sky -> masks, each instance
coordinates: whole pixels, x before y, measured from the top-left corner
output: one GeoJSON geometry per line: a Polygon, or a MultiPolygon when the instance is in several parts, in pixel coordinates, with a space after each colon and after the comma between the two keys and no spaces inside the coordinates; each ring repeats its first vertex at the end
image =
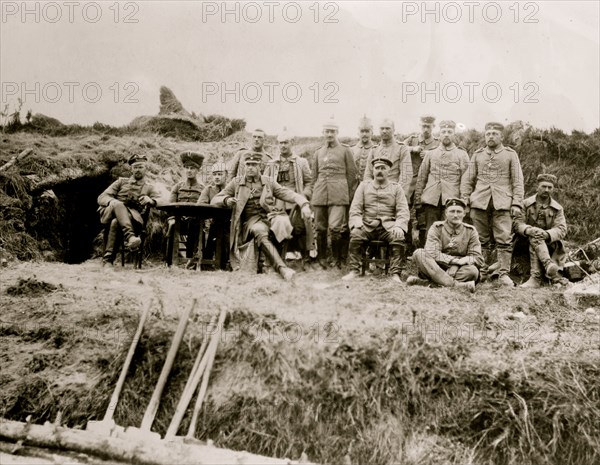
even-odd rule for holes
{"type": "Polygon", "coordinates": [[[332,116],[340,127],[340,135],[356,136],[359,119],[365,115],[377,126],[383,118],[392,118],[399,133],[418,131],[420,115],[431,114],[439,120],[451,119],[470,128],[482,129],[486,121],[512,122],[520,119],[540,128],[555,126],[568,132],[574,129],[589,132],[600,126],[600,1],[482,2],[286,2],[110,1],[88,2],[37,2],[1,1],[0,44],[1,107],[13,109],[22,97],[24,109],[54,117],[65,123],[125,125],[137,116],[158,114],[160,85],[169,87],[189,112],[246,119],[248,129],[261,128],[274,135],[284,128],[298,136],[320,135],[322,124],[332,116]]]}

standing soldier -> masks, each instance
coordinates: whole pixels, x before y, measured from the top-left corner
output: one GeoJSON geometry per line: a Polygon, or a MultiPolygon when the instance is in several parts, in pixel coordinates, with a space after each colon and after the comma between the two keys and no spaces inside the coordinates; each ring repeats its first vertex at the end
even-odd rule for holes
{"type": "Polygon", "coordinates": [[[389,181],[400,184],[408,200],[408,191],[412,178],[412,167],[409,150],[406,146],[397,142],[394,137],[395,126],[392,120],[388,119],[384,119],[380,125],[381,143],[373,149],[367,160],[367,164],[364,175],[364,180],[370,180],[374,179],[373,172],[372,160],[376,158],[387,158],[393,163],[389,173],[389,181]]]}
{"type": "Polygon", "coordinates": [[[434,222],[444,220],[444,211],[447,200],[451,198],[461,198],[460,191],[461,181],[467,170],[469,161],[468,153],[455,145],[454,138],[456,124],[452,121],[443,121],[440,126],[441,145],[434,149],[426,151],[419,173],[414,195],[414,204],[416,209],[422,210],[425,222],[425,235],[434,222]]]}
{"type": "MultiPolygon", "coordinates": [[[[181,180],[172,187],[170,195],[170,203],[183,202],[196,203],[204,189],[204,185],[198,180],[197,176],[202,166],[204,158],[203,154],[190,151],[185,151],[179,154],[184,170],[185,179],[181,180]]],[[[175,217],[168,218],[168,226],[169,230],[167,234],[187,234],[186,249],[186,257],[188,261],[185,268],[191,269],[195,269],[198,261],[198,255],[197,251],[199,239],[200,224],[197,219],[189,217],[183,217],[178,225],[175,224],[175,217]],[[172,228],[177,228],[173,232],[172,228]]]]}
{"type": "MultiPolygon", "coordinates": [[[[225,186],[227,175],[227,168],[224,162],[217,162],[212,165],[211,171],[212,175],[212,182],[205,187],[200,196],[197,202],[199,204],[210,204],[211,201],[225,186]]],[[[203,252],[203,259],[213,259],[216,249],[217,229],[218,231],[216,220],[209,220],[205,220],[204,231],[208,231],[208,237],[206,241],[206,245],[203,252]]]]}
{"type": "Polygon", "coordinates": [[[355,164],[358,171],[359,179],[363,180],[367,160],[376,145],[372,140],[373,132],[373,127],[370,119],[365,116],[359,121],[359,142],[355,145],[352,148],[355,164]]]}
{"type": "MultiPolygon", "coordinates": [[[[275,157],[265,168],[264,175],[283,186],[299,194],[303,195],[310,201],[310,187],[312,183],[312,175],[308,161],[304,158],[296,156],[292,151],[293,137],[284,129],[278,136],[280,155],[275,157]]],[[[292,203],[277,199],[275,207],[287,213],[293,226],[291,251],[299,250],[302,256],[302,270],[309,257],[308,253],[312,245],[314,239],[311,220],[305,222],[297,205],[292,203]]],[[[282,256],[285,260],[285,252],[282,256]]]]}
{"type": "MultiPolygon", "coordinates": [[[[267,163],[268,163],[272,160],[272,156],[264,147],[266,133],[261,129],[255,129],[252,135],[252,147],[251,151],[262,155],[262,161],[259,170],[262,173],[267,163]]],[[[235,154],[228,167],[228,175],[227,182],[231,181],[234,177],[243,176],[244,164],[244,157],[248,150],[247,148],[242,148],[235,154]]]]}
{"type": "Polygon", "coordinates": [[[411,209],[411,220],[409,224],[410,234],[413,248],[417,248],[424,243],[426,235],[426,223],[425,218],[420,209],[416,207],[414,195],[418,178],[419,170],[425,155],[425,151],[434,149],[438,147],[440,143],[439,139],[431,134],[435,125],[435,117],[427,115],[421,117],[421,133],[412,135],[405,139],[404,144],[409,147],[413,172],[413,176],[408,194],[409,196],[409,206],[411,209]]]}
{"type": "Polygon", "coordinates": [[[557,180],[553,174],[540,174],[537,178],[538,183],[537,194],[524,200],[524,211],[516,217],[513,226],[514,230],[520,235],[528,239],[531,269],[529,280],[520,287],[540,288],[546,277],[551,282],[560,282],[560,276],[557,272],[564,266],[567,256],[563,242],[567,232],[567,226],[564,214],[563,208],[552,196],[557,180]]]}
{"type": "Polygon", "coordinates": [[[323,126],[323,135],[325,139],[325,144],[316,150],[313,161],[313,184],[309,190],[314,208],[317,237],[318,261],[323,269],[327,269],[327,235],[329,230],[331,234],[331,242],[333,257],[337,267],[341,269],[343,258],[343,250],[342,235],[348,228],[347,210],[358,183],[357,172],[351,148],[338,142],[338,124],[331,120],[323,126]]]}
{"type": "Polygon", "coordinates": [[[478,232],[485,261],[482,271],[482,279],[487,276],[492,247],[491,239],[492,235],[496,244],[498,263],[498,282],[506,286],[515,286],[509,275],[512,253],[512,218],[521,213],[524,193],[523,174],[517,153],[512,149],[502,144],[503,125],[499,123],[488,123],[485,127],[485,137],[486,147],[478,149],[473,155],[466,176],[462,177],[461,188],[462,199],[471,209],[470,215],[474,225],[478,232]]]}

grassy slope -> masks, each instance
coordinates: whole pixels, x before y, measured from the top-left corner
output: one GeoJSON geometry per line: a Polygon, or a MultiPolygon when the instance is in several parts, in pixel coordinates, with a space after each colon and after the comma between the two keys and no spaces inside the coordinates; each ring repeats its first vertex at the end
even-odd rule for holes
{"type": "Polygon", "coordinates": [[[304,451],[311,460],[323,463],[352,463],[461,464],[594,463],[600,461],[600,372],[598,360],[600,322],[598,316],[581,312],[589,303],[567,304],[559,292],[494,289],[486,285],[475,296],[453,289],[401,288],[381,279],[369,278],[351,284],[341,283],[339,271],[301,273],[293,287],[273,275],[202,273],[148,267],[140,272],[118,267],[112,272],[103,271],[97,262],[78,265],[22,263],[5,269],[0,291],[4,309],[0,328],[2,361],[0,416],[22,420],[30,413],[35,421],[52,420],[59,409],[67,425],[82,427],[88,419],[99,418],[105,409],[136,324],[135,315],[151,295],[160,302],[143,337],[115,419],[121,425],[139,425],[157,379],[180,311],[195,297],[200,299],[199,311],[182,346],[155,424],[155,431],[165,432],[209,319],[224,304],[231,312],[218,354],[205,411],[197,428],[202,439],[211,438],[220,446],[274,456],[298,458],[304,451]],[[49,294],[7,296],[6,287],[31,276],[59,287],[49,294]]]}

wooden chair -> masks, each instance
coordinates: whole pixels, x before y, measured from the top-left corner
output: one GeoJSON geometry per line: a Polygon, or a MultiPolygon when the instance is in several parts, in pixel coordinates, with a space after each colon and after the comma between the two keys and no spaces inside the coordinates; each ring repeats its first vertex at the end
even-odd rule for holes
{"type": "Polygon", "coordinates": [[[376,240],[370,242],[363,248],[361,268],[361,276],[365,275],[367,269],[371,263],[384,265],[384,270],[386,275],[388,274],[390,265],[390,246],[388,242],[376,240]],[[374,258],[370,258],[367,252],[370,249],[374,258]]]}

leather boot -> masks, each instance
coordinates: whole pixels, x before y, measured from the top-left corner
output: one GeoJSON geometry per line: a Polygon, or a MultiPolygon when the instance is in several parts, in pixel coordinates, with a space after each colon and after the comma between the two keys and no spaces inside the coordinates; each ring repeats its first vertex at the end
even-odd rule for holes
{"type": "Polygon", "coordinates": [[[114,251],[116,240],[117,235],[119,230],[119,225],[116,219],[113,219],[108,227],[108,233],[104,252],[102,261],[106,264],[114,264],[115,255],[114,251]]]}
{"type": "Polygon", "coordinates": [[[509,274],[512,258],[512,249],[497,249],[499,267],[498,270],[499,277],[498,278],[498,283],[504,286],[513,287],[514,283],[510,277],[509,278],[509,274]]]}
{"type": "Polygon", "coordinates": [[[317,232],[317,253],[318,251],[317,259],[320,266],[324,269],[328,269],[327,262],[328,243],[327,238],[327,232],[317,232]]]}
{"type": "Polygon", "coordinates": [[[354,272],[360,275],[362,263],[362,259],[365,245],[360,241],[350,241],[349,246],[349,252],[348,261],[350,272],[354,272]]]}
{"type": "Polygon", "coordinates": [[[405,268],[405,252],[406,248],[405,245],[391,245],[391,252],[389,272],[393,279],[398,281],[401,276],[402,272],[405,268]],[[396,275],[398,279],[394,278],[396,275]]]}
{"type": "Polygon", "coordinates": [[[550,256],[548,248],[545,241],[540,240],[536,243],[532,244],[535,252],[535,256],[537,257],[544,267],[546,276],[550,279],[552,279],[556,277],[558,273],[558,267],[552,260],[550,256]]]}
{"type": "Polygon", "coordinates": [[[454,285],[457,287],[463,288],[468,290],[469,292],[474,293],[475,291],[475,281],[469,281],[465,282],[455,281],[454,285]]]}
{"type": "MultiPolygon", "coordinates": [[[[489,279],[491,273],[490,269],[490,264],[492,252],[490,246],[482,247],[482,254],[484,262],[480,270],[480,279],[482,283],[489,279]]],[[[495,266],[494,271],[498,270],[495,266]]]]}
{"type": "Polygon", "coordinates": [[[342,269],[342,248],[343,244],[342,243],[342,239],[340,234],[332,234],[331,243],[332,253],[335,265],[338,269],[342,269]]]}
{"type": "Polygon", "coordinates": [[[350,233],[348,228],[341,233],[340,238],[340,260],[343,264],[347,263],[348,256],[349,252],[350,237],[350,233]]]}
{"type": "Polygon", "coordinates": [[[262,239],[260,246],[262,251],[264,255],[272,265],[285,280],[291,280],[295,272],[291,269],[287,267],[278,252],[274,245],[267,239],[262,239]]]}

